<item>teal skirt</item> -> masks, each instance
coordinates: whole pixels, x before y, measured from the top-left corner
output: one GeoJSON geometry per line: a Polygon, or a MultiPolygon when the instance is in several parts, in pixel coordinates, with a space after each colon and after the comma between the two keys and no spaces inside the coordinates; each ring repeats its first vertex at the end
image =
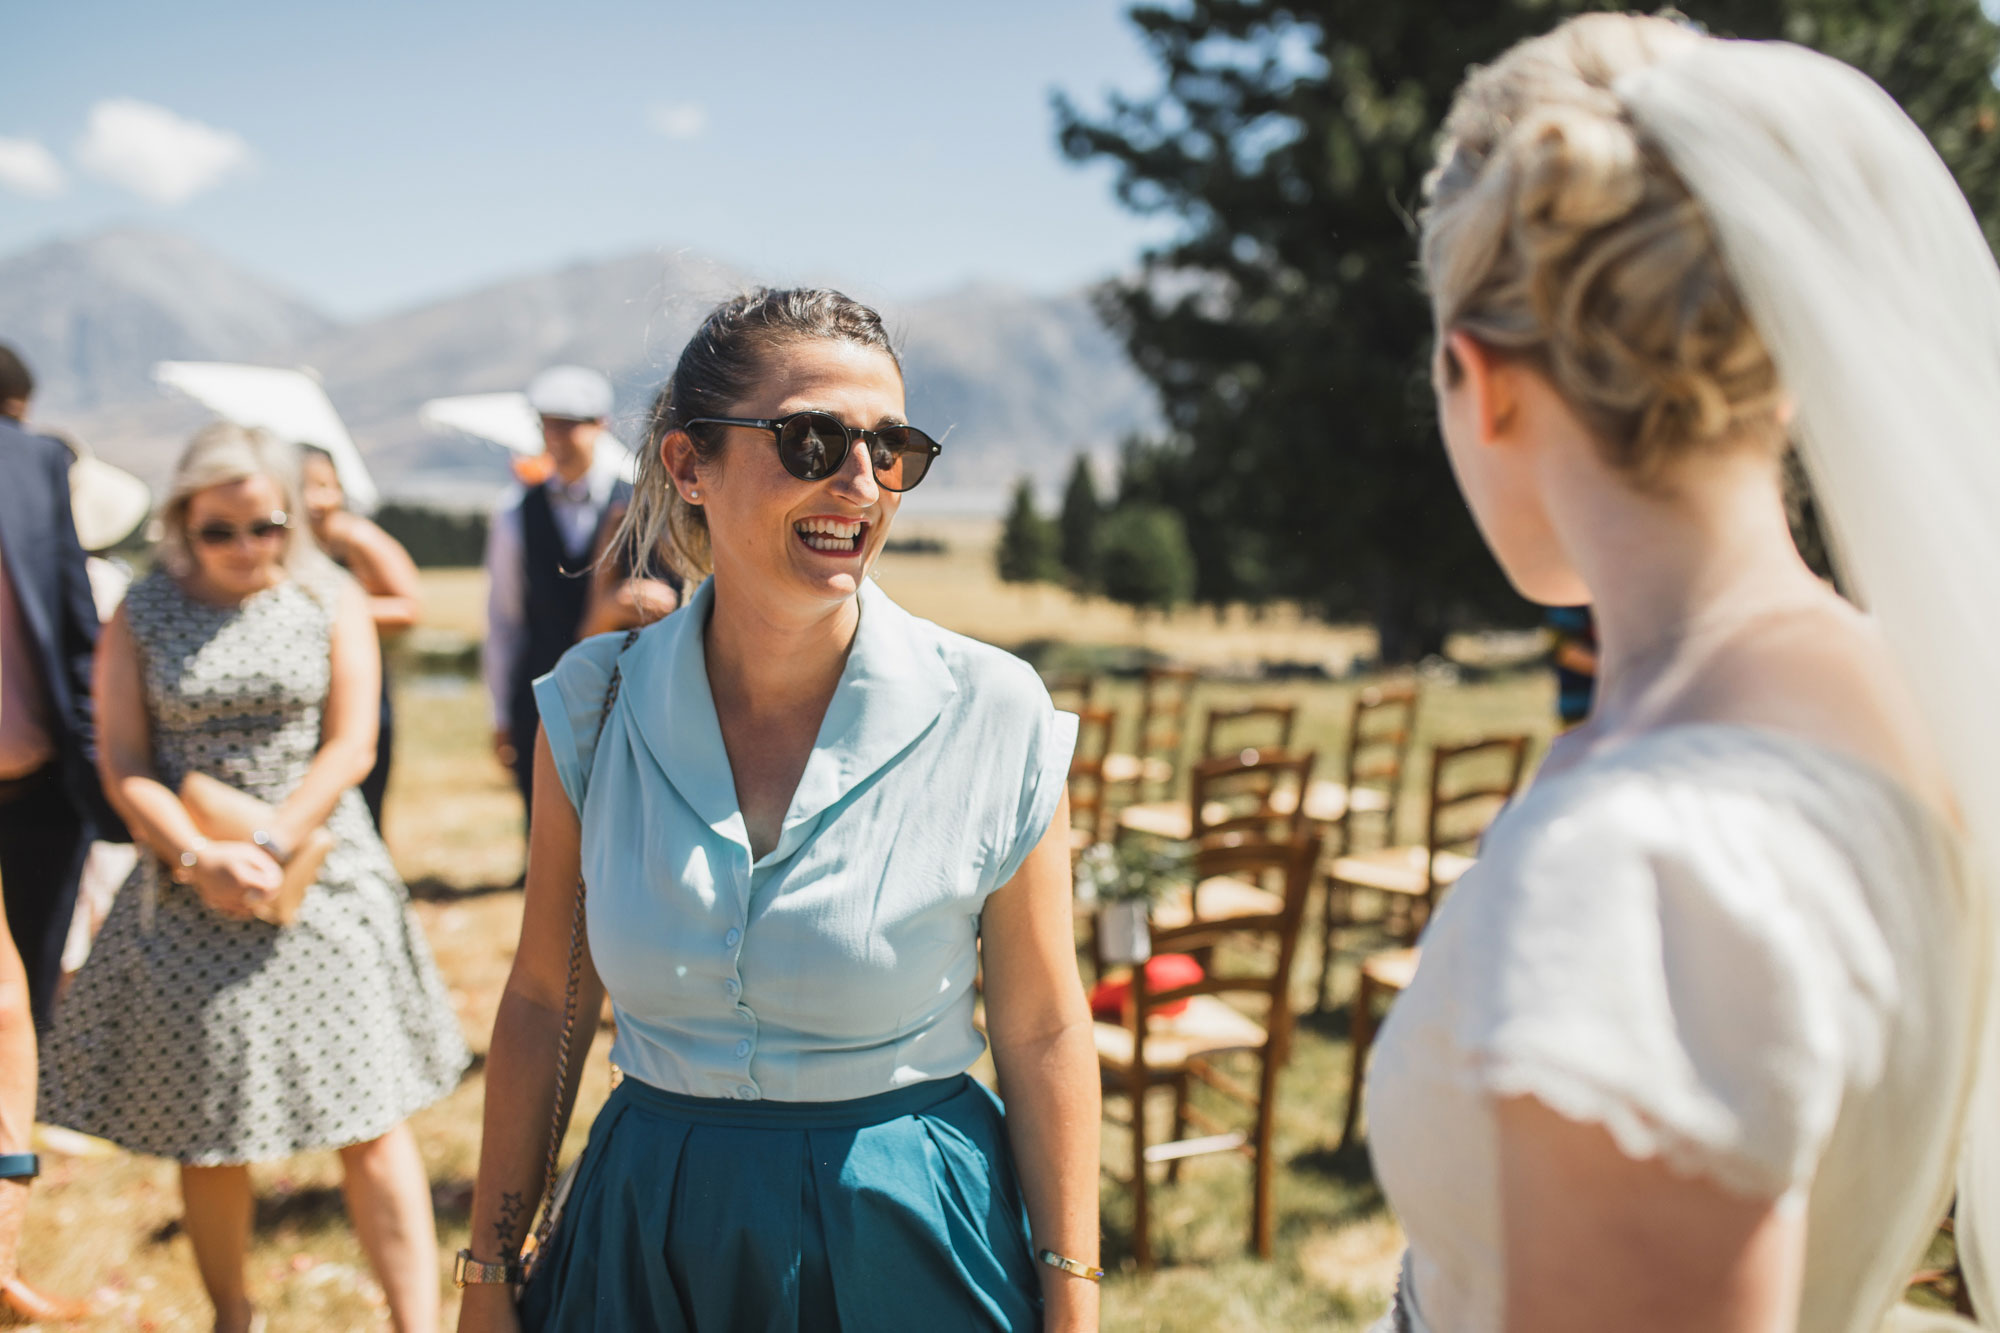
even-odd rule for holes
{"type": "Polygon", "coordinates": [[[1039,1287],[1024,1208],[997,1099],[979,1082],[962,1074],[852,1101],[825,1103],[744,1102],[670,1094],[628,1077],[615,1090],[593,1125],[578,1178],[559,1226],[520,1301],[523,1333],[619,1330],[623,1333],[802,1333],[989,1330],[1031,1333],[1041,1325],[1039,1287]]]}

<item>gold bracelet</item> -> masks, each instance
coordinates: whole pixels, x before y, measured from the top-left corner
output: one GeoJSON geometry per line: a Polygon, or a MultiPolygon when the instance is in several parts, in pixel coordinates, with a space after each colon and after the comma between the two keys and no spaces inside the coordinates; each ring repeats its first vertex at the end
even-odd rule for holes
{"type": "Polygon", "coordinates": [[[1072,1275],[1094,1283],[1100,1283],[1105,1274],[1103,1269],[1090,1266],[1045,1248],[1038,1252],[1037,1257],[1040,1262],[1072,1275]]]}

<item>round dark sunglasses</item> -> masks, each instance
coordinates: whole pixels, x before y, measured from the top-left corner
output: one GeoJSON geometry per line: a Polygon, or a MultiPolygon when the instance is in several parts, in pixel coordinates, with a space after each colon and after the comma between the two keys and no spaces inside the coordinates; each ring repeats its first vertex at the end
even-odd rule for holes
{"type": "Polygon", "coordinates": [[[925,476],[932,461],[941,453],[941,445],[922,431],[907,425],[884,426],[873,430],[852,429],[827,412],[805,411],[774,419],[699,417],[683,423],[688,427],[711,424],[768,430],[773,434],[781,463],[790,475],[802,481],[817,482],[834,475],[845,462],[857,438],[865,444],[877,484],[888,491],[903,492],[914,488],[925,476]]]}
{"type": "Polygon", "coordinates": [[[254,542],[266,541],[289,530],[291,523],[288,515],[282,511],[274,511],[270,516],[241,526],[220,522],[207,523],[194,530],[192,535],[199,544],[209,547],[219,547],[232,544],[240,538],[247,538],[254,542]]]}

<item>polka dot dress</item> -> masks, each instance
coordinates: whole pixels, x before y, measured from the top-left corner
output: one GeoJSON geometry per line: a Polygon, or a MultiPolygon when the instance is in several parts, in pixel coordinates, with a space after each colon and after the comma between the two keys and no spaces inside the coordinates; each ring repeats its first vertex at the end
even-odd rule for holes
{"type": "MultiPolygon", "coordinates": [[[[147,855],[123,887],[43,1049],[40,1118],[143,1152],[202,1166],[265,1160],[374,1138],[454,1089],[469,1059],[455,1016],[394,868],[357,790],[343,794],[327,825],[337,842],[292,926],[233,921],[212,912],[147,855]]],[[[202,771],[275,804],[296,786],[316,754],[330,678],[331,602],[290,581],[228,608],[195,601],[162,570],[132,586],[124,606],[141,657],[157,776],[172,788],[190,771],[202,771]]]]}

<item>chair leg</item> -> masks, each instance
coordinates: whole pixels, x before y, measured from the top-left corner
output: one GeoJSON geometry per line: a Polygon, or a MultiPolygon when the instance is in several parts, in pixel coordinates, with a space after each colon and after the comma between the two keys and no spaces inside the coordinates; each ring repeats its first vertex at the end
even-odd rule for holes
{"type": "Polygon", "coordinates": [[[1271,1160],[1271,1140],[1277,1136],[1278,1108],[1278,1083],[1270,1063],[1282,1053],[1267,1047],[1264,1052],[1265,1066],[1258,1081],[1257,1120],[1251,1147],[1250,1169],[1254,1172],[1250,1194],[1250,1248],[1255,1250],[1259,1259],[1270,1259],[1273,1227],[1272,1175],[1275,1164],[1271,1160]]]}
{"type": "Polygon", "coordinates": [[[1365,971],[1360,978],[1355,995],[1350,1026],[1350,1036],[1352,1047],[1352,1068],[1349,1097],[1339,1146],[1344,1152],[1354,1140],[1362,1104],[1366,1064],[1374,1033],[1373,1008],[1375,987],[1365,971]]]}
{"type": "Polygon", "coordinates": [[[1334,940],[1336,929],[1336,899],[1339,889],[1329,877],[1324,886],[1321,926],[1321,961],[1315,1000],[1315,1012],[1323,1012],[1328,1008],[1334,957],[1334,940]]]}
{"type": "MultiPolygon", "coordinates": [[[[1186,1137],[1187,1123],[1187,1108],[1190,1086],[1190,1078],[1185,1072],[1174,1079],[1173,1141],[1177,1141],[1186,1137]]],[[[1177,1157],[1169,1161],[1166,1179],[1169,1184],[1178,1183],[1182,1159],[1177,1157]]]]}
{"type": "Polygon", "coordinates": [[[1146,1092],[1143,1084],[1132,1091],[1132,1258],[1143,1274],[1153,1272],[1153,1238],[1146,1224],[1147,1187],[1146,1172],[1146,1092]]]}

